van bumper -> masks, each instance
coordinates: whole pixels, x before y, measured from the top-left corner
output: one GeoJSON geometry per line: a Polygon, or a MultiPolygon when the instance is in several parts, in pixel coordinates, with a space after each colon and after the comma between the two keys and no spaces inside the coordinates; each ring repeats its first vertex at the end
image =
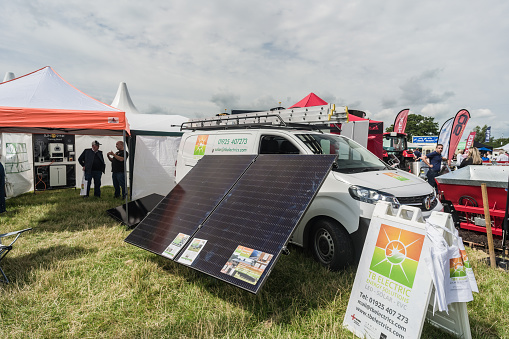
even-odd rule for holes
{"type": "Polygon", "coordinates": [[[359,225],[358,229],[354,232],[350,234],[355,250],[355,261],[356,265],[359,262],[362,251],[368,230],[371,219],[360,217],[359,220],[359,225]]]}

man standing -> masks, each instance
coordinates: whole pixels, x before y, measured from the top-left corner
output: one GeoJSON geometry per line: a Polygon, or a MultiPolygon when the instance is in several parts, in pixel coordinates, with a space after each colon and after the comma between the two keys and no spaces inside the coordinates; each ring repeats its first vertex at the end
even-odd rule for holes
{"type": "Polygon", "coordinates": [[[117,152],[115,153],[112,151],[108,152],[107,155],[108,159],[112,162],[112,178],[115,191],[114,194],[114,198],[122,197],[124,200],[126,196],[126,187],[124,171],[125,168],[124,163],[124,155],[127,160],[128,154],[129,153],[124,151],[124,144],[121,140],[116,143],[117,152]],[[122,192],[122,196],[120,196],[120,189],[122,192]]]}
{"type": "Polygon", "coordinates": [[[448,160],[448,164],[450,167],[450,161],[446,158],[442,157],[443,145],[441,144],[437,144],[436,150],[426,155],[422,156],[422,160],[430,167],[427,174],[428,182],[436,191],[437,189],[437,185],[435,179],[439,174],[441,167],[442,160],[448,160]]]}
{"type": "Polygon", "coordinates": [[[417,161],[421,161],[421,159],[420,159],[422,155],[419,149],[420,148],[416,148],[413,153],[414,160],[417,161]]]}
{"type": "Polygon", "coordinates": [[[94,197],[100,197],[101,193],[100,189],[101,185],[101,178],[103,173],[105,173],[105,164],[102,151],[99,150],[100,143],[96,140],[92,142],[92,148],[84,150],[78,159],[79,164],[83,166],[83,170],[85,173],[85,179],[87,182],[87,192],[85,196],[82,196],[85,198],[89,196],[90,189],[92,178],[94,181],[94,197]]]}

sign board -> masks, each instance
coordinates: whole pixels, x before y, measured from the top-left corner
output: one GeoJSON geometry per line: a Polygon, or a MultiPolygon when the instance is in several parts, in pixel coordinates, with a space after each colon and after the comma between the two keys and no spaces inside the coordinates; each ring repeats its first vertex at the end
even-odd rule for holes
{"type": "MultiPolygon", "coordinates": [[[[432,279],[423,258],[430,244],[420,209],[406,206],[400,208],[395,216],[389,203],[381,202],[375,208],[364,246],[343,324],[359,338],[420,338],[432,294],[432,279]]],[[[466,338],[471,337],[465,303],[459,303],[455,309],[449,308],[449,315],[445,314],[441,318],[447,318],[446,326],[442,320],[431,323],[457,335],[461,335],[466,338]],[[457,309],[463,313],[459,317],[457,309]]],[[[446,217],[442,216],[433,222],[445,222],[446,217]]]]}
{"type": "Polygon", "coordinates": [[[438,141],[438,136],[413,136],[412,139],[412,143],[425,143],[436,144],[438,141]]]}

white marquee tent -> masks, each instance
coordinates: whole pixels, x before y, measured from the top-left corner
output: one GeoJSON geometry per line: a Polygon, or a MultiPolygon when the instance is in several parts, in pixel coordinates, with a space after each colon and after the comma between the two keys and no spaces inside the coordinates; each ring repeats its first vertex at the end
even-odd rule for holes
{"type": "Polygon", "coordinates": [[[130,160],[131,175],[132,179],[131,184],[132,199],[135,200],[153,193],[159,194],[164,196],[168,194],[175,185],[174,177],[176,157],[181,135],[180,128],[181,124],[189,120],[186,116],[174,115],[140,114],[130,97],[126,84],[121,82],[111,105],[125,112],[131,128],[131,139],[130,152],[135,155],[130,160]]]}

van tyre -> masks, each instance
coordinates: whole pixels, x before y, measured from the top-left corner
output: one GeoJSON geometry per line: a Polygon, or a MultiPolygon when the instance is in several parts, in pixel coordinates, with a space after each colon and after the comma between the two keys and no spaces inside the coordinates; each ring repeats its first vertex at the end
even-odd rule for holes
{"type": "Polygon", "coordinates": [[[354,248],[350,237],[346,230],[340,225],[333,221],[324,219],[317,222],[314,226],[311,233],[311,248],[314,257],[319,263],[333,271],[342,269],[348,266],[354,262],[354,248]]]}

